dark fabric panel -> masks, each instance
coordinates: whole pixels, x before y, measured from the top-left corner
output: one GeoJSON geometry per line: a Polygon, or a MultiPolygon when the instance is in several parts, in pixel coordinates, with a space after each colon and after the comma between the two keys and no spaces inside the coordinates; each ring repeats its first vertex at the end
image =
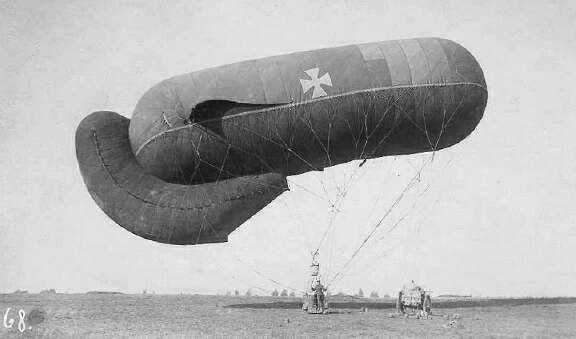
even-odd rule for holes
{"type": "Polygon", "coordinates": [[[333,95],[367,89],[371,87],[370,77],[365,64],[364,59],[357,47],[352,45],[337,48],[327,49],[322,49],[315,52],[318,62],[315,67],[319,67],[319,78],[325,74],[329,74],[332,82],[332,86],[328,86],[324,85],[323,88],[328,95],[333,95]]]}
{"type": "Polygon", "coordinates": [[[367,44],[357,45],[365,61],[370,79],[371,79],[371,86],[374,88],[390,87],[392,84],[391,76],[387,61],[386,56],[379,47],[380,43],[371,43],[367,44]]]}

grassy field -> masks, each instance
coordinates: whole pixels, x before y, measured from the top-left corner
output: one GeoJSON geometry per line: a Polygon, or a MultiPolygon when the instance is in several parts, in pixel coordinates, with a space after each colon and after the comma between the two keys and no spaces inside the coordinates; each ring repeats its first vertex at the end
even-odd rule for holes
{"type": "Polygon", "coordinates": [[[34,294],[0,295],[0,309],[2,318],[10,307],[6,321],[15,320],[11,329],[5,328],[5,324],[0,324],[0,338],[115,338],[136,337],[143,338],[238,337],[243,338],[270,337],[275,338],[310,337],[350,338],[354,337],[403,338],[576,338],[576,298],[550,299],[482,299],[441,301],[433,300],[433,319],[420,319],[399,317],[394,314],[394,300],[382,300],[334,298],[330,300],[331,315],[308,315],[300,310],[300,300],[292,298],[196,296],[192,295],[94,295],[72,294],[39,295],[34,294]],[[18,330],[20,308],[27,312],[23,321],[24,333],[18,330]]]}

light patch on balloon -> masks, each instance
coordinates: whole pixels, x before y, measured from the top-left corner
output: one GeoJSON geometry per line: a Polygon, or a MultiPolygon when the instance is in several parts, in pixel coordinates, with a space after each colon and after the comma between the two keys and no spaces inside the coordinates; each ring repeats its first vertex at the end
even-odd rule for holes
{"type": "Polygon", "coordinates": [[[365,61],[386,59],[385,58],[385,57],[378,46],[378,45],[377,45],[373,43],[369,44],[363,44],[357,45],[365,61]]]}

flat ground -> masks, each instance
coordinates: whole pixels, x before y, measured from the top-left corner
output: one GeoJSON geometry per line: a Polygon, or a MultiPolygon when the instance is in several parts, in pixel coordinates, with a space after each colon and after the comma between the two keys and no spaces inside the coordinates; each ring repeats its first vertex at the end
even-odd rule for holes
{"type": "Polygon", "coordinates": [[[433,318],[428,320],[394,316],[394,300],[378,299],[349,299],[333,297],[329,302],[333,313],[326,315],[308,315],[300,310],[300,300],[292,298],[200,296],[190,295],[95,295],[73,294],[39,295],[38,294],[0,295],[0,310],[2,318],[6,313],[7,308],[11,308],[4,324],[0,324],[0,338],[97,338],[152,337],[175,338],[206,337],[276,338],[359,337],[398,338],[576,338],[576,298],[548,299],[477,299],[442,301],[433,299],[433,318]],[[23,333],[17,330],[20,308],[27,312],[24,319],[25,329],[23,333]],[[4,328],[14,318],[14,323],[10,329],[4,328]]]}

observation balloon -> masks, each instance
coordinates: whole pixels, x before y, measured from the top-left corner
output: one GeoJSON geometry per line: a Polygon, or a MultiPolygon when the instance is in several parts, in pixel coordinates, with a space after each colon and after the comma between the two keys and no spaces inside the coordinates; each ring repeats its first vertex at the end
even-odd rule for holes
{"type": "Polygon", "coordinates": [[[370,43],[301,52],[226,65],[172,77],[151,88],[137,103],[131,120],[112,112],[94,112],[81,122],[76,131],[76,150],[81,173],[90,194],[101,209],[115,222],[129,231],[144,238],[168,244],[196,244],[227,241],[230,233],[288,189],[286,177],[355,160],[435,151],[454,145],[467,137],[481,120],[487,100],[487,89],[482,70],[473,56],[456,42],[436,38],[416,39],[370,43]]]}

